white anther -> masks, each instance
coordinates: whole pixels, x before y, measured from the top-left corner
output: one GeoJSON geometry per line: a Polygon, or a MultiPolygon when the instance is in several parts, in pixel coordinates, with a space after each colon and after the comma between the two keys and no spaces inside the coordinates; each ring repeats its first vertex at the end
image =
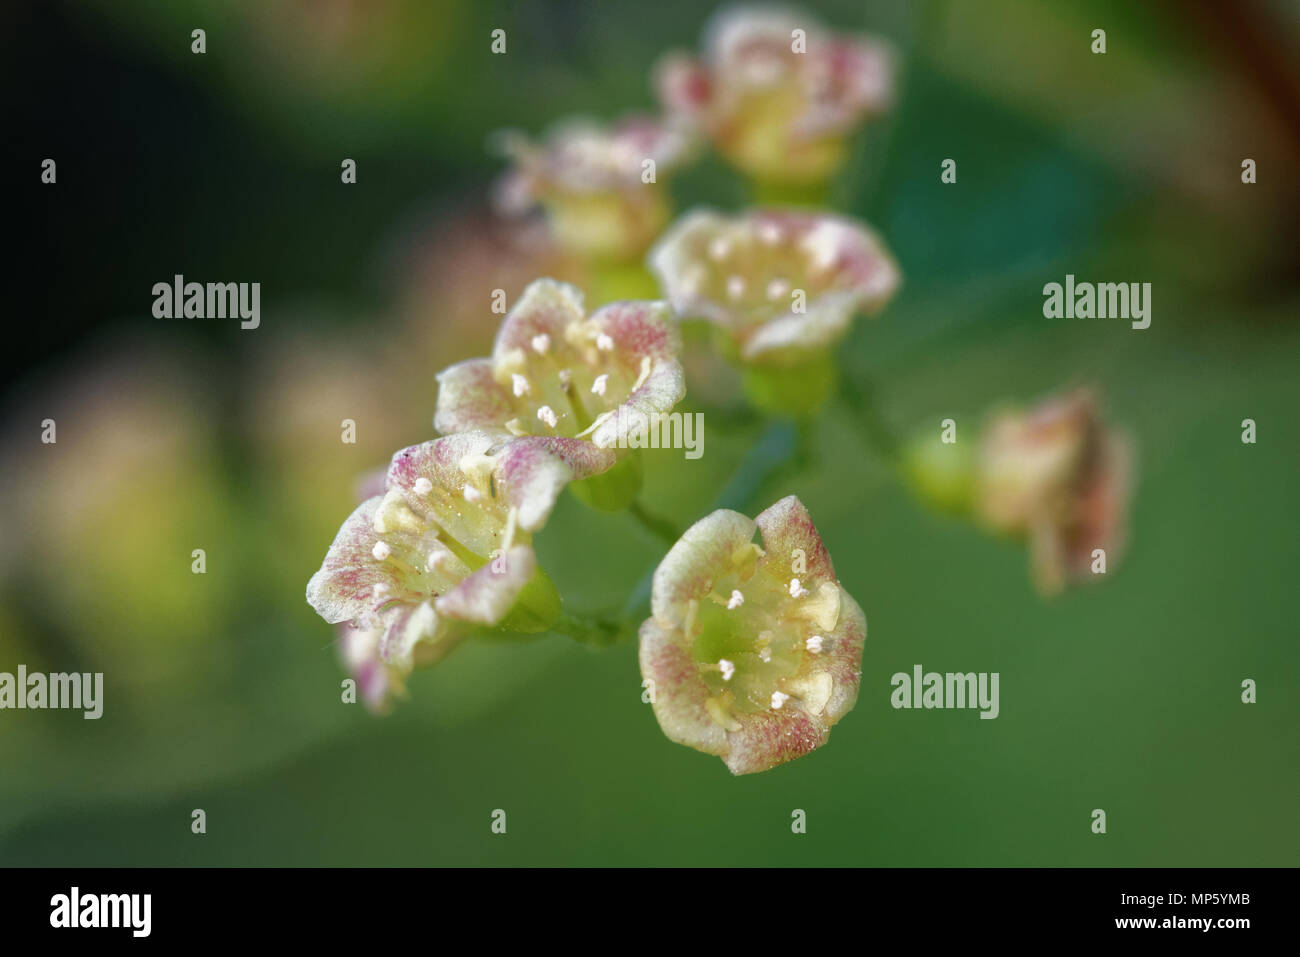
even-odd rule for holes
{"type": "Polygon", "coordinates": [[[389,545],[382,541],[377,541],[372,549],[372,554],[376,560],[383,561],[387,559],[391,553],[391,549],[389,545]]]}
{"type": "Polygon", "coordinates": [[[433,484],[429,478],[421,476],[416,479],[413,486],[415,492],[420,495],[426,495],[433,490],[433,484]]]}
{"type": "Polygon", "coordinates": [[[819,635],[815,635],[806,639],[805,646],[808,651],[814,654],[818,654],[823,651],[824,643],[823,637],[819,635]]]}
{"type": "Polygon", "coordinates": [[[549,335],[542,333],[532,337],[531,342],[532,348],[539,354],[546,354],[550,347],[551,341],[549,335]]]}
{"type": "Polygon", "coordinates": [[[556,414],[551,407],[544,405],[539,408],[537,412],[537,418],[550,428],[556,428],[558,421],[556,414]]]}
{"type": "Polygon", "coordinates": [[[781,299],[789,292],[789,285],[785,280],[779,279],[774,279],[767,286],[766,293],[769,300],[774,301],[781,299]]]}
{"type": "Polygon", "coordinates": [[[738,590],[733,590],[726,606],[730,611],[743,605],[744,601],[744,595],[738,590]]]}
{"type": "Polygon", "coordinates": [[[590,391],[594,394],[602,396],[606,395],[609,374],[600,374],[595,380],[590,391]]]}
{"type": "Polygon", "coordinates": [[[735,672],[735,667],[734,663],[726,659],[720,659],[718,663],[724,681],[730,681],[735,672]]]}
{"type": "Polygon", "coordinates": [[[466,501],[472,503],[480,501],[483,497],[481,492],[475,487],[471,485],[466,485],[463,490],[463,494],[466,501]]]}
{"type": "Polygon", "coordinates": [[[791,597],[803,597],[809,594],[807,590],[802,588],[799,578],[793,578],[789,585],[789,593],[791,597]]]}
{"type": "Polygon", "coordinates": [[[771,696],[771,708],[780,710],[789,699],[789,695],[779,691],[774,691],[771,696]]]}
{"type": "Polygon", "coordinates": [[[726,258],[731,252],[731,244],[729,240],[724,237],[717,237],[710,241],[708,248],[708,256],[715,261],[720,261],[726,258]]]}
{"type": "Polygon", "coordinates": [[[726,288],[729,297],[734,300],[740,299],[743,295],[745,291],[745,281],[740,275],[733,275],[727,279],[726,288]]]}
{"type": "Polygon", "coordinates": [[[513,394],[517,397],[521,397],[530,393],[530,386],[526,377],[521,374],[513,373],[511,376],[513,394]]]}
{"type": "Polygon", "coordinates": [[[602,351],[611,351],[616,347],[613,340],[607,333],[600,333],[597,337],[596,342],[597,348],[602,351]]]}

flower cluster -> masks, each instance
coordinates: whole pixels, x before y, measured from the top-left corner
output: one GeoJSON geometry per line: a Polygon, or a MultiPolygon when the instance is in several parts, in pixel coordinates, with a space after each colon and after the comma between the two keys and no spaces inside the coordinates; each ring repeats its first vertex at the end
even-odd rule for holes
{"type": "MultiPolygon", "coordinates": [[[[639,623],[639,663],[655,716],[667,738],[722,759],[734,775],[766,770],[818,749],[858,698],[866,615],[836,576],[828,552],[801,500],[789,494],[753,518],[719,507],[682,534],[641,508],[641,452],[631,433],[653,416],[670,413],[686,396],[682,334],[710,328],[716,352],[738,368],[746,397],[758,410],[797,420],[805,438],[810,420],[843,384],[841,411],[856,416],[880,453],[929,502],[970,517],[992,531],[1030,541],[1035,582],[1051,595],[1121,548],[1130,483],[1130,443],[1102,425],[1090,394],[1081,391],[994,416],[972,446],[925,439],[903,449],[832,355],[857,316],[878,314],[901,286],[901,270],[880,237],[866,225],[822,209],[769,205],[732,214],[697,208],[674,221],[663,182],[690,156],[693,136],[706,139],[769,196],[822,187],[841,164],[851,133],[892,101],[893,56],[878,40],[834,34],[805,15],[772,8],[735,8],[714,18],[699,58],[670,54],[656,70],[666,118],[631,117],[609,126],[586,120],[558,123],[537,143],[511,132],[498,140],[514,165],[499,186],[499,203],[514,212],[542,205],[554,245],[582,268],[597,308],[589,314],[578,287],[547,278],[532,280],[503,320],[490,356],[461,361],[440,372],[433,426],[443,436],[401,451],[342,527],[307,590],[308,602],[339,631],[341,653],[369,707],[380,709],[414,666],[435,662],[476,633],[563,631],[583,639],[604,631],[569,614],[531,546],[564,490],[597,509],[628,512],[672,544],[651,577],[649,617],[639,623]],[[648,282],[663,300],[639,294],[648,282]]],[[[615,624],[629,631],[645,614],[615,624]]]]}

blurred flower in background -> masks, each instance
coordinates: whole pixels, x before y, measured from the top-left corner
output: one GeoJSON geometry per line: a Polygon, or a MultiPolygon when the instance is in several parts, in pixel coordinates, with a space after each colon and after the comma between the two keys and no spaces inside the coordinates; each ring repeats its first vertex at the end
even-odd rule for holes
{"type": "Polygon", "coordinates": [[[982,523],[996,531],[1029,539],[1034,580],[1043,594],[1057,594],[1067,584],[1095,579],[1096,549],[1104,550],[1102,570],[1108,570],[1123,548],[1131,483],[1133,452],[1129,438],[1103,425],[1090,392],[1077,391],[1045,399],[1025,410],[1009,410],[995,414],[982,434],[975,469],[975,509],[982,523]]]}
{"type": "Polygon", "coordinates": [[[498,205],[507,212],[520,215],[539,203],[545,208],[553,235],[561,248],[590,262],[636,262],[671,218],[666,178],[688,158],[690,141],[679,131],[650,117],[630,116],[608,126],[583,118],[572,118],[556,124],[536,143],[516,131],[502,131],[494,137],[495,148],[513,160],[514,166],[498,186],[498,205]]]}
{"type": "Polygon", "coordinates": [[[724,156],[755,182],[772,185],[822,185],[839,169],[845,157],[848,138],[864,120],[889,108],[893,92],[893,56],[880,40],[836,34],[827,30],[808,12],[756,5],[727,8],[717,14],[705,30],[703,54],[699,59],[679,52],[665,56],[656,69],[656,86],[668,113],[704,133],[724,156]]]}

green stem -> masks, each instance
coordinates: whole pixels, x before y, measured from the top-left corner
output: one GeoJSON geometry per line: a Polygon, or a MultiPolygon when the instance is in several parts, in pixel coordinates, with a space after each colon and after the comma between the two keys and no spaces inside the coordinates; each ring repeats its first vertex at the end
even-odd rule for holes
{"type": "Polygon", "coordinates": [[[564,611],[552,627],[553,631],[570,637],[579,642],[597,647],[603,647],[611,645],[618,641],[627,626],[622,623],[599,617],[581,617],[564,611]]]}
{"type": "Polygon", "coordinates": [[[675,544],[681,536],[681,531],[669,520],[648,511],[640,501],[634,501],[627,510],[645,529],[670,545],[675,544]]]}
{"type": "Polygon", "coordinates": [[[859,432],[868,448],[892,466],[896,466],[900,463],[902,443],[895,432],[879,414],[874,388],[865,377],[852,374],[851,370],[845,369],[841,379],[841,386],[844,405],[859,426],[859,432]]]}

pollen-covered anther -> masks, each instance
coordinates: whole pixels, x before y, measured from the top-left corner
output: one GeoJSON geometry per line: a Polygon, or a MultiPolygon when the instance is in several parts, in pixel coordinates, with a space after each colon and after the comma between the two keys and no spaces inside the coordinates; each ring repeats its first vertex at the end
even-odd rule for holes
{"type": "Polygon", "coordinates": [[[607,390],[609,374],[601,374],[595,379],[590,391],[594,394],[604,396],[607,390]]]}
{"type": "Polygon", "coordinates": [[[779,691],[774,691],[771,696],[770,703],[772,708],[776,710],[780,710],[790,698],[790,695],[779,691]]]}
{"type": "Polygon", "coordinates": [[[537,418],[548,427],[554,429],[558,423],[558,417],[552,408],[547,405],[543,405],[537,411],[537,418]]]}
{"type": "Polygon", "coordinates": [[[433,483],[427,477],[421,476],[414,481],[413,490],[418,494],[422,496],[426,495],[432,491],[433,483]]]}
{"type": "Polygon", "coordinates": [[[735,672],[735,667],[734,663],[726,659],[720,659],[718,664],[722,677],[724,681],[730,681],[735,672]]]}
{"type": "Polygon", "coordinates": [[[596,345],[599,350],[608,352],[614,350],[615,346],[614,340],[607,333],[599,333],[596,339],[596,345]]]}
{"type": "Polygon", "coordinates": [[[375,559],[379,561],[384,561],[391,555],[391,547],[386,543],[382,541],[377,541],[372,548],[372,554],[375,559]]]}
{"type": "Polygon", "coordinates": [[[819,654],[823,651],[824,645],[824,638],[820,635],[814,635],[805,640],[805,647],[810,653],[819,654]]]}
{"type": "Polygon", "coordinates": [[[810,592],[806,589],[802,588],[799,578],[794,578],[790,581],[789,588],[789,595],[794,598],[799,598],[807,596],[810,592]]]}
{"type": "Polygon", "coordinates": [[[483,494],[478,489],[472,485],[465,485],[463,492],[463,496],[466,501],[471,503],[475,503],[479,501],[483,498],[483,494]]]}
{"type": "Polygon", "coordinates": [[[744,595],[738,590],[733,590],[727,603],[728,610],[733,610],[743,605],[744,603],[744,595]]]}
{"type": "Polygon", "coordinates": [[[551,343],[550,335],[542,333],[532,337],[531,341],[531,345],[534,351],[540,355],[544,355],[549,351],[551,343]]]}
{"type": "Polygon", "coordinates": [[[517,373],[511,374],[512,386],[513,396],[520,397],[527,395],[531,392],[530,384],[524,375],[517,373]]]}

